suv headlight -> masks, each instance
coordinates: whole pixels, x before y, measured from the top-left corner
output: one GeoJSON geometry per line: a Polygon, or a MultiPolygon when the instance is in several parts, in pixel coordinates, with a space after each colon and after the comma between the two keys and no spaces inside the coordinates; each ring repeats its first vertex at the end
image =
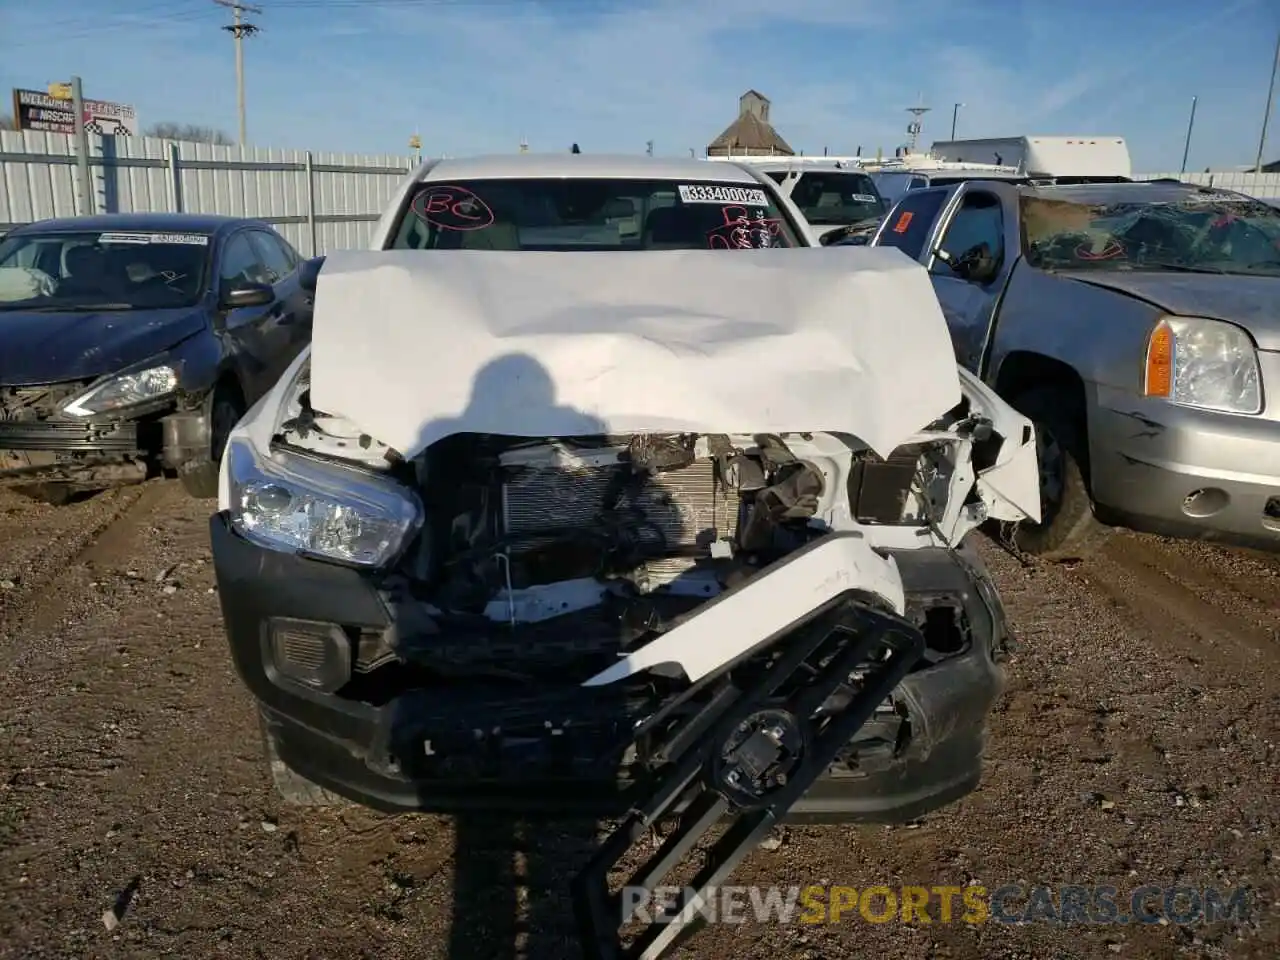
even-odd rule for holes
{"type": "Polygon", "coordinates": [[[226,450],[232,528],[247,540],[271,549],[320,557],[363,568],[376,568],[391,562],[423,522],[422,504],[412,492],[393,480],[358,469],[278,451],[263,459],[245,439],[233,439],[226,450]]]}
{"type": "Polygon", "coordinates": [[[1256,348],[1246,332],[1233,324],[1213,319],[1168,316],[1161,319],[1150,335],[1145,366],[1144,393],[1149,396],[1166,398],[1177,404],[1240,414],[1256,414],[1262,411],[1261,380],[1256,348]]]}
{"type": "Polygon", "coordinates": [[[172,365],[159,365],[116,376],[93,386],[83,393],[66,402],[62,408],[62,412],[79,417],[90,416],[163,397],[174,392],[178,385],[178,371],[172,365]]]}

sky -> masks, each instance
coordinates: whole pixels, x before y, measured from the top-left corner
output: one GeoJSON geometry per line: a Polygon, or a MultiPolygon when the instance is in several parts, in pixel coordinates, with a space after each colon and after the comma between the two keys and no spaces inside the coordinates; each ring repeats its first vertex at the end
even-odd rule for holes
{"type": "MultiPolygon", "coordinates": [[[[244,41],[248,142],[256,146],[367,154],[409,154],[409,136],[419,134],[426,156],[514,152],[523,138],[533,151],[643,152],[651,139],[657,155],[697,154],[735,118],[739,94],[754,88],[771,99],[773,124],[797,152],[872,155],[905,143],[908,106],[927,104],[921,144],[949,138],[955,103],[958,137],[1077,134],[1124,136],[1137,172],[1169,172],[1180,168],[1193,96],[1198,98],[1187,169],[1228,169],[1252,163],[1257,153],[1280,20],[1280,0],[1074,0],[592,0],[257,0],[262,13],[245,14],[261,31],[244,41]]],[[[224,29],[232,13],[210,0],[0,0],[0,88],[42,88],[78,73],[87,97],[133,104],[143,126],[166,120],[237,131],[234,40],[224,29]]],[[[1273,108],[1265,159],[1280,159],[1280,107],[1273,108]]]]}

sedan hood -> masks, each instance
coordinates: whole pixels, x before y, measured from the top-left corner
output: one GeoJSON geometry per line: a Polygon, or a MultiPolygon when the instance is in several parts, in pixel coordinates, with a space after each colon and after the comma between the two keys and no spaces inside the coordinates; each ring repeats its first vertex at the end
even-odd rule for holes
{"type": "Polygon", "coordinates": [[[1076,280],[1121,292],[1147,301],[1171,313],[1183,316],[1204,317],[1233,322],[1250,331],[1260,349],[1280,352],[1280,277],[1231,274],[1199,274],[1164,272],[1123,272],[1073,271],[1060,274],[1076,280]]]}
{"type": "Polygon", "coordinates": [[[600,252],[346,251],[330,254],[319,276],[311,351],[310,400],[314,408],[345,417],[409,458],[450,433],[472,432],[534,437],[672,432],[749,434],[823,431],[855,435],[882,456],[956,405],[962,396],[950,338],[926,271],[895,249],[796,249],[781,250],[600,252]]]}
{"type": "Polygon", "coordinates": [[[89,379],[108,374],[162,352],[205,327],[205,320],[197,309],[185,308],[164,310],[52,312],[0,310],[0,385],[17,386],[89,379]]]}

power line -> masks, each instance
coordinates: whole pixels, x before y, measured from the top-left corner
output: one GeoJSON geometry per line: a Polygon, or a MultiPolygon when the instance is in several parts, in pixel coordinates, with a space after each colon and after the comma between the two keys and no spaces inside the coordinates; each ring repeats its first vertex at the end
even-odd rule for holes
{"type": "Polygon", "coordinates": [[[40,22],[41,33],[23,39],[26,44],[35,43],[47,38],[49,43],[64,46],[68,41],[91,40],[116,33],[127,32],[136,34],[143,31],[158,31],[173,27],[210,20],[211,12],[199,11],[187,11],[145,19],[141,15],[96,21],[92,27],[86,27],[83,18],[65,22],[70,29],[58,27],[52,23],[40,22]]]}
{"type": "Polygon", "coordinates": [[[194,16],[207,17],[212,11],[193,8],[193,0],[168,0],[162,3],[132,6],[127,13],[96,14],[92,21],[93,26],[87,26],[85,15],[63,18],[47,18],[41,15],[38,21],[42,29],[53,31],[68,27],[77,29],[88,35],[104,28],[116,29],[137,27],[144,24],[168,20],[181,21],[190,19],[194,16]]]}
{"type": "Polygon", "coordinates": [[[243,39],[248,36],[253,36],[260,32],[260,28],[256,25],[243,20],[242,14],[246,12],[260,14],[264,13],[261,8],[241,3],[237,0],[212,0],[215,4],[232,9],[234,18],[233,24],[222,27],[233,35],[235,43],[237,93],[239,128],[239,142],[242,148],[246,143],[246,115],[243,46],[243,39]]]}

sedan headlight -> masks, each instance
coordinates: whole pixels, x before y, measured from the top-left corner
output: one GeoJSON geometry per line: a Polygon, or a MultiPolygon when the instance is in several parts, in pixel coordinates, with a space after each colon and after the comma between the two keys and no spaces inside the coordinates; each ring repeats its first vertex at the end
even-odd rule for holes
{"type": "Polygon", "coordinates": [[[178,374],[174,367],[167,365],[159,365],[149,368],[117,376],[96,385],[67,402],[62,409],[64,413],[79,417],[90,416],[163,397],[175,391],[178,385],[178,374]]]}
{"type": "Polygon", "coordinates": [[[1256,349],[1248,334],[1234,324],[1206,318],[1164,317],[1150,334],[1145,367],[1144,391],[1147,396],[1162,397],[1183,405],[1241,414],[1256,414],[1262,411],[1261,380],[1256,349]]]}
{"type": "Polygon", "coordinates": [[[376,568],[391,562],[422,524],[423,509],[414,493],[391,479],[367,471],[278,451],[264,459],[246,440],[233,438],[226,451],[232,528],[242,537],[265,548],[320,557],[363,568],[376,568]]]}

